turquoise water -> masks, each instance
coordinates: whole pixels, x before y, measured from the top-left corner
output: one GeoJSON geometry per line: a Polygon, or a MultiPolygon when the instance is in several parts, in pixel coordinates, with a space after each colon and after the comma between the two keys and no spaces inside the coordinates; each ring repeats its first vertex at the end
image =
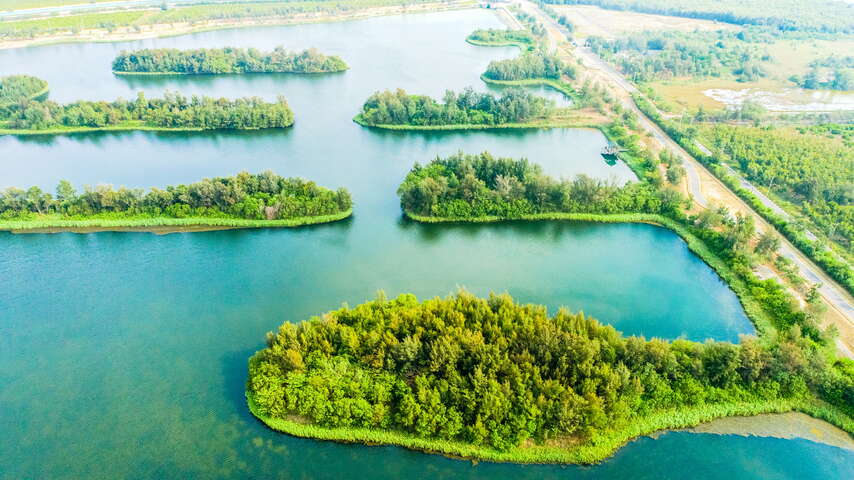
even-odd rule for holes
{"type": "Polygon", "coordinates": [[[440,95],[443,89],[480,86],[478,76],[489,60],[515,55],[513,50],[468,46],[463,39],[472,29],[499,25],[487,12],[474,11],[384,18],[347,23],[223,31],[125,44],[78,44],[0,51],[0,73],[33,73],[51,81],[53,99],[130,97],[138,88],[154,94],[165,89],[230,96],[286,94],[296,113],[297,125],[286,132],[188,134],[131,133],[0,139],[0,186],[38,184],[49,188],[63,177],[79,185],[107,182],[132,186],[161,186],[244,169],[309,177],[326,186],[350,188],[356,203],[355,217],[339,223],[292,230],[249,230],[166,235],[123,233],[32,235],[0,235],[0,478],[230,478],[540,478],[544,477],[639,478],[683,478],[688,471],[728,478],[850,478],[852,453],[810,442],[676,433],[632,443],[603,465],[591,468],[473,464],[389,447],[346,446],[292,438],[269,431],[250,416],[243,401],[247,357],[262,346],[264,334],[284,321],[297,321],[346,303],[360,303],[382,288],[390,295],[411,291],[421,297],[445,295],[461,286],[479,294],[507,290],[519,300],[582,310],[627,333],[674,338],[737,340],[738,334],[754,332],[732,292],[670,231],[647,225],[606,225],[554,222],[483,225],[420,225],[401,219],[395,189],[413,163],[460,150],[529,157],[557,177],[583,173],[623,183],[633,177],[625,165],[607,166],[598,154],[606,139],[596,130],[520,131],[416,134],[365,130],[349,121],[364,100],[375,89],[403,87],[414,92],[440,95]],[[245,45],[269,48],[281,43],[294,48],[313,46],[343,56],[353,68],[345,74],[313,77],[267,75],[126,80],[109,75],[109,62],[118,50],[143,46],[245,45]]]}

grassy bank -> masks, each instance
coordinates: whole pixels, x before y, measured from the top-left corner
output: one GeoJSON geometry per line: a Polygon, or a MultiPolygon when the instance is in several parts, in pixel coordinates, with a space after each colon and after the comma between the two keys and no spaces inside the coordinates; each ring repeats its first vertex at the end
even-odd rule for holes
{"type": "Polygon", "coordinates": [[[735,416],[748,416],[766,413],[778,413],[798,411],[826,420],[852,434],[852,420],[837,410],[815,399],[793,400],[763,400],[751,402],[705,405],[678,410],[661,411],[629,422],[621,428],[605,431],[580,444],[572,445],[572,439],[566,439],[567,447],[549,444],[524,446],[505,451],[501,451],[460,442],[423,438],[396,431],[341,427],[329,428],[303,423],[297,419],[287,420],[268,417],[260,413],[251,395],[248,391],[246,395],[249,410],[261,421],[273,430],[299,437],[348,443],[395,445],[414,450],[456,457],[494,462],[592,464],[605,460],[621,447],[633,439],[659,431],[690,427],[722,417],[735,416]]]}
{"type": "Polygon", "coordinates": [[[344,219],[352,215],[352,209],[337,214],[294,218],[277,220],[261,220],[221,217],[192,217],[182,218],[166,217],[132,216],[121,218],[68,218],[57,215],[39,215],[32,219],[24,220],[0,220],[0,230],[22,232],[38,230],[67,231],[83,229],[106,230],[113,228],[131,228],[146,232],[149,227],[153,230],[159,227],[176,227],[174,231],[181,231],[182,227],[186,227],[189,232],[199,227],[224,228],[271,228],[294,227],[332,222],[344,219]]]}
{"type": "Polygon", "coordinates": [[[503,86],[516,86],[520,87],[539,86],[544,86],[549,87],[573,99],[578,98],[574,88],[568,83],[557,80],[544,78],[517,80],[497,80],[491,79],[481,74],[481,80],[488,84],[503,86]]]}
{"type": "Polygon", "coordinates": [[[466,42],[472,45],[478,46],[493,47],[517,47],[524,51],[530,51],[534,48],[533,44],[525,42],[508,40],[504,41],[483,41],[470,38],[466,38],[466,42]]]}
{"type": "MultiPolygon", "coordinates": [[[[58,135],[76,133],[99,132],[143,131],[166,132],[189,132],[206,131],[210,129],[183,127],[164,127],[148,125],[142,121],[127,121],[120,124],[100,127],[68,127],[64,126],[41,129],[22,129],[4,128],[7,126],[0,123],[0,136],[5,135],[32,136],[30,135],[58,135]]],[[[242,130],[259,130],[247,128],[242,130]]]]}
{"type": "Polygon", "coordinates": [[[703,240],[697,237],[684,225],[670,218],[661,215],[638,213],[607,214],[569,213],[556,212],[526,215],[516,218],[507,218],[492,216],[465,218],[452,218],[423,216],[405,212],[406,216],[416,221],[424,223],[442,223],[455,222],[482,223],[506,221],[538,221],[547,220],[580,221],[603,223],[645,223],[664,227],[676,233],[685,241],[689,249],[713,269],[718,275],[733,291],[739,299],[746,314],[761,336],[775,331],[771,320],[751,293],[749,285],[733,271],[720,257],[710,250],[703,240]]]}
{"type": "Polygon", "coordinates": [[[578,111],[570,109],[559,109],[551,116],[537,119],[524,123],[484,124],[464,124],[430,125],[371,124],[364,121],[361,114],[353,118],[354,122],[364,127],[387,130],[408,131],[442,131],[475,130],[522,129],[576,128],[599,128],[601,122],[597,122],[583,115],[566,115],[578,111]]]}

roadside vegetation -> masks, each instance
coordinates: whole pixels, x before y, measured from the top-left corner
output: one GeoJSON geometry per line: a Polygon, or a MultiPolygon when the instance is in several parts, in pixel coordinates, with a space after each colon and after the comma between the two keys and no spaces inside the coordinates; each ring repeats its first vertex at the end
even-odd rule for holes
{"type": "Polygon", "coordinates": [[[304,179],[282,177],[268,171],[260,174],[240,173],[232,177],[217,177],[186,185],[167,186],[165,190],[153,188],[148,191],[140,189],[114,188],[110,185],[87,186],[81,193],[67,181],[61,181],[53,195],[34,186],[24,190],[12,187],[0,193],[0,229],[13,230],[40,229],[46,228],[164,226],[223,226],[246,227],[291,226],[337,220],[350,215],[352,204],[349,192],[343,188],[332,191],[304,179]]]}
{"type": "Polygon", "coordinates": [[[264,129],[290,127],[294,121],[293,113],[284,98],[280,97],[274,102],[267,102],[257,97],[231,99],[192,96],[188,98],[176,93],[167,92],[163,98],[147,99],[141,91],[135,100],[97,101],[79,101],[67,104],[60,104],[47,100],[23,100],[0,111],[0,134],[16,134],[61,133],[104,130],[163,130],[264,129]]]}
{"type": "Polygon", "coordinates": [[[345,71],[349,67],[339,56],[327,56],[314,49],[308,49],[301,52],[291,52],[280,46],[269,52],[262,52],[253,48],[243,48],[227,47],[223,48],[182,50],[176,49],[146,49],[120,53],[113,62],[113,72],[121,74],[214,74],[243,73],[324,73],[345,71]]]}
{"type": "Polygon", "coordinates": [[[562,309],[550,316],[543,306],[517,304],[507,295],[493,295],[484,300],[464,292],[445,298],[420,302],[411,294],[387,301],[383,296],[353,308],[345,307],[297,324],[287,322],[267,335],[267,347],[250,358],[247,397],[252,412],[271,427],[291,434],[337,440],[389,443],[471,458],[520,462],[595,463],[632,438],[662,428],[687,426],[725,415],[802,410],[822,417],[851,432],[854,427],[849,416],[854,395],[852,379],[833,369],[795,328],[772,343],[746,337],[739,345],[717,342],[664,341],[625,336],[591,318],[562,309]]]}

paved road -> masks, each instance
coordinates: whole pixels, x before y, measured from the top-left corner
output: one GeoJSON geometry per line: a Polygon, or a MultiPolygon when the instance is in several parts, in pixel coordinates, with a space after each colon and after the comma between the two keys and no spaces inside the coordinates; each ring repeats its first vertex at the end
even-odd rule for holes
{"type": "MultiPolygon", "coordinates": [[[[9,19],[17,17],[36,16],[41,16],[55,14],[86,13],[86,11],[103,10],[110,10],[120,8],[126,8],[157,7],[161,6],[164,2],[163,0],[119,0],[110,2],[86,3],[37,8],[12,10],[8,11],[0,11],[0,19],[9,19]]],[[[168,0],[166,3],[170,5],[178,4],[201,3],[210,3],[216,0],[168,0]]]]}
{"type": "MultiPolygon", "coordinates": [[[[666,148],[679,153],[682,158],[688,179],[690,192],[696,202],[703,207],[708,207],[708,203],[701,189],[700,173],[704,172],[724,190],[729,193],[733,201],[740,205],[746,211],[753,212],[759,230],[774,229],[724,184],[718,180],[644,114],[637,107],[630,98],[623,102],[625,106],[636,113],[641,126],[666,148]]],[[[849,323],[854,324],[854,299],[785,238],[781,237],[781,245],[779,253],[793,262],[798,268],[802,277],[812,283],[821,284],[819,291],[827,303],[844,317],[849,323]]],[[[612,83],[629,94],[637,92],[636,88],[588,48],[576,47],[573,52],[576,57],[582,60],[585,67],[597,70],[612,83]]],[[[549,35],[549,44],[554,50],[564,37],[557,23],[528,1],[522,0],[522,7],[525,11],[534,15],[545,25],[549,35]]],[[[750,190],[754,191],[756,187],[750,186],[750,190]]]]}

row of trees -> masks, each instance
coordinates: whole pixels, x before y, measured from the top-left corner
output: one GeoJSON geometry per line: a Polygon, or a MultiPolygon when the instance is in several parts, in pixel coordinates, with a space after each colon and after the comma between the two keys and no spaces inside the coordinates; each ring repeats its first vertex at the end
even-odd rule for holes
{"type": "Polygon", "coordinates": [[[640,82],[687,76],[704,77],[719,77],[732,74],[740,81],[753,81],[766,75],[763,63],[770,60],[769,54],[754,43],[754,39],[745,36],[743,32],[735,33],[724,31],[691,33],[649,31],[636,33],[612,40],[592,36],[588,40],[593,51],[616,65],[629,77],[640,82]]]}
{"type": "Polygon", "coordinates": [[[340,57],[324,55],[315,49],[308,49],[301,52],[291,52],[280,46],[269,52],[262,52],[254,48],[244,48],[228,47],[222,48],[182,50],[176,49],[147,49],[132,51],[122,51],[113,62],[114,72],[137,73],[141,72],[148,73],[215,74],[234,73],[271,73],[278,72],[311,73],[338,72],[346,70],[348,66],[340,57]]]}
{"type": "Polygon", "coordinates": [[[378,92],[370,96],[364,104],[361,112],[356,119],[365,125],[409,125],[420,126],[443,125],[497,125],[511,123],[522,123],[551,114],[553,103],[521,89],[509,89],[499,96],[488,93],[477,93],[471,87],[460,92],[446,91],[441,104],[428,96],[411,95],[402,90],[378,92]]]}
{"type": "Polygon", "coordinates": [[[36,77],[25,75],[12,75],[10,76],[0,77],[0,114],[7,108],[15,104],[33,99],[37,96],[46,93],[48,86],[47,82],[36,77]]]}
{"type": "Polygon", "coordinates": [[[631,183],[622,187],[615,184],[581,175],[571,180],[556,180],[544,174],[539,166],[522,159],[496,158],[487,152],[476,155],[466,155],[461,152],[446,158],[437,158],[424,166],[416,164],[399,187],[402,210],[416,215],[458,218],[473,218],[487,216],[514,218],[529,214],[561,212],[566,213],[591,213],[602,214],[636,212],[661,214],[678,211],[684,200],[675,190],[664,189],[660,191],[646,183],[631,183]]]}
{"type": "Polygon", "coordinates": [[[23,102],[11,109],[4,118],[7,128],[17,129],[40,130],[62,127],[86,127],[99,128],[121,125],[128,122],[135,121],[151,127],[205,129],[249,129],[282,128],[290,126],[294,123],[293,113],[284,98],[280,96],[275,102],[267,102],[257,97],[231,99],[193,96],[189,99],[177,93],[167,92],[162,99],[147,99],[142,92],[132,101],[120,99],[113,102],[97,101],[80,101],[62,105],[52,101],[31,101],[23,102]]]}
{"type": "Polygon", "coordinates": [[[270,220],[336,214],[353,208],[349,191],[342,188],[334,191],[318,186],[313,182],[297,178],[285,178],[268,171],[258,174],[240,173],[231,177],[216,177],[185,185],[168,186],[165,190],[153,188],[147,192],[141,189],[114,188],[110,185],[88,186],[80,193],[67,181],[60,182],[54,195],[34,186],[26,190],[8,188],[0,194],[0,219],[25,219],[40,215],[60,215],[64,217],[75,218],[104,214],[117,214],[130,216],[206,217],[228,217],[270,220]]]}
{"type": "Polygon", "coordinates": [[[527,53],[515,58],[490,62],[484,74],[486,78],[495,80],[510,81],[541,78],[559,80],[564,75],[574,78],[576,73],[574,68],[566,64],[555,55],[550,55],[540,51],[527,53]]]}
{"type": "Polygon", "coordinates": [[[854,147],[842,144],[836,140],[783,128],[779,129],[716,125],[703,130],[703,135],[710,140],[710,146],[720,155],[734,163],[751,182],[766,187],[802,207],[803,211],[830,237],[852,252],[854,248],[854,160],[854,147]]]}
{"type": "Polygon", "coordinates": [[[780,31],[796,31],[830,33],[854,33],[854,7],[842,0],[777,0],[770,9],[766,0],[542,0],[546,3],[573,5],[593,5],[612,10],[627,10],[645,13],[675,16],[717,21],[740,25],[760,25],[770,27],[780,31]]]}
{"type": "Polygon", "coordinates": [[[811,388],[832,390],[838,403],[854,406],[854,383],[837,375],[829,377],[823,357],[810,350],[796,332],[771,347],[749,337],[736,346],[730,343],[650,340],[623,337],[611,327],[563,308],[550,317],[543,306],[517,304],[507,295],[492,295],[485,301],[463,291],[454,296],[420,302],[411,294],[389,301],[382,298],[351,308],[346,307],[298,324],[286,323],[267,336],[267,347],[250,359],[247,389],[263,415],[280,419],[298,417],[326,427],[358,427],[406,432],[420,437],[460,441],[507,451],[531,439],[538,443],[556,437],[582,440],[650,413],[683,407],[806,396],[811,388]]]}

